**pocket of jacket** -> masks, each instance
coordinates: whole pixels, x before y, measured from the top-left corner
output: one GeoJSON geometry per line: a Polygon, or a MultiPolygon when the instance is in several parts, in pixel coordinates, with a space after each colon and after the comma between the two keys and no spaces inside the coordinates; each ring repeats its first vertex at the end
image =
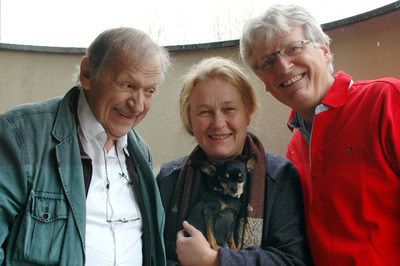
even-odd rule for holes
{"type": "Polygon", "coordinates": [[[68,215],[68,206],[64,194],[32,191],[27,205],[28,207],[21,225],[16,244],[16,249],[14,255],[14,259],[38,264],[54,265],[59,263],[60,256],[64,241],[64,237],[66,229],[66,223],[68,215]]]}

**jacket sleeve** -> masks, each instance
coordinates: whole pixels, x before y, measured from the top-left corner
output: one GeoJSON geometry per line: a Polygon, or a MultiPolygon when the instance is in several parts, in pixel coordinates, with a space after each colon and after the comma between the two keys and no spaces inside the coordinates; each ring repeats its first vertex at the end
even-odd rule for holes
{"type": "Polygon", "coordinates": [[[5,243],[12,244],[16,240],[10,240],[9,235],[14,222],[24,207],[27,200],[27,181],[24,173],[28,171],[29,166],[27,163],[26,153],[24,153],[24,143],[18,130],[11,121],[9,121],[5,115],[0,115],[0,196],[0,265],[5,264],[5,243]]]}
{"type": "Polygon", "coordinates": [[[309,251],[307,242],[304,217],[304,211],[300,179],[297,171],[293,164],[288,160],[279,155],[267,154],[267,170],[266,199],[264,219],[264,227],[261,247],[251,247],[239,251],[221,248],[219,253],[220,255],[220,265],[313,265],[309,251]]]}
{"type": "MultiPolygon", "coordinates": [[[[163,164],[156,178],[160,192],[162,202],[163,206],[166,211],[166,214],[168,214],[169,206],[180,171],[183,165],[187,158],[187,156],[185,156],[176,160],[163,164]]],[[[166,250],[167,264],[169,266],[174,266],[181,265],[177,257],[176,250],[176,237],[173,241],[164,236],[166,250]]],[[[168,222],[168,217],[166,217],[166,222],[168,222]]]]}
{"type": "MultiPolygon", "coordinates": [[[[160,192],[161,200],[166,214],[168,214],[169,204],[174,188],[175,181],[170,182],[169,178],[175,179],[174,176],[167,178],[165,173],[166,169],[164,164],[161,168],[159,173],[156,178],[160,192]]],[[[180,265],[177,258],[176,251],[176,245],[175,241],[168,241],[164,234],[164,237],[166,252],[167,265],[169,266],[180,265]]],[[[168,218],[165,219],[168,221],[168,218]]]]}

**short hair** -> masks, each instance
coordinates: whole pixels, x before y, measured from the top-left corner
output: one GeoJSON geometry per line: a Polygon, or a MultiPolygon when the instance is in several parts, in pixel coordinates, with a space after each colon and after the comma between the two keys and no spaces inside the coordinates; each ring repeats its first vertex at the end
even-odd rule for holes
{"type": "MultiPolygon", "coordinates": [[[[317,46],[320,46],[324,44],[330,44],[330,39],[326,33],[324,33],[320,25],[315,18],[309,11],[302,7],[297,5],[278,5],[273,5],[264,13],[247,21],[244,27],[240,43],[240,53],[244,62],[256,73],[256,63],[252,51],[255,46],[260,42],[264,42],[267,46],[271,44],[274,39],[278,36],[282,36],[290,32],[295,27],[302,27],[307,38],[309,40],[317,46]]],[[[330,72],[333,73],[332,59],[327,66],[330,72]]]]}
{"type": "Polygon", "coordinates": [[[164,79],[166,70],[170,64],[170,58],[167,50],[154,42],[149,35],[138,29],[127,27],[120,27],[118,28],[109,29],[103,32],[91,43],[86,52],[86,57],[88,57],[90,62],[89,69],[93,75],[94,79],[98,80],[103,70],[113,63],[113,60],[122,54],[125,55],[132,55],[137,62],[138,65],[145,63],[147,61],[159,58],[161,65],[161,71],[160,84],[164,79]]]}
{"type": "Polygon", "coordinates": [[[209,78],[220,78],[224,79],[237,88],[244,102],[247,114],[251,117],[256,112],[259,110],[259,105],[254,91],[254,87],[250,79],[243,71],[238,64],[234,63],[232,60],[220,57],[213,57],[204,59],[192,67],[184,77],[183,86],[180,93],[180,113],[181,121],[185,130],[189,135],[193,136],[193,132],[189,114],[190,110],[189,101],[192,90],[198,82],[206,80],[209,78]]]}

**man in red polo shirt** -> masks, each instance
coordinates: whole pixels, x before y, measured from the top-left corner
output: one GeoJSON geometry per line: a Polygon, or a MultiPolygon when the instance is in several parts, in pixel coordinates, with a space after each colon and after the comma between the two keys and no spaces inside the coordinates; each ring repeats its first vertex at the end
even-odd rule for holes
{"type": "Polygon", "coordinates": [[[246,24],[241,41],[241,55],[246,63],[264,83],[267,90],[279,101],[293,109],[288,124],[294,134],[287,151],[287,157],[293,161],[299,170],[302,181],[306,216],[308,238],[314,262],[318,265],[400,265],[400,80],[392,78],[354,82],[350,76],[343,72],[339,72],[333,75],[332,56],[330,49],[330,40],[310,13],[302,7],[277,5],[272,7],[261,16],[252,19],[246,24]]]}

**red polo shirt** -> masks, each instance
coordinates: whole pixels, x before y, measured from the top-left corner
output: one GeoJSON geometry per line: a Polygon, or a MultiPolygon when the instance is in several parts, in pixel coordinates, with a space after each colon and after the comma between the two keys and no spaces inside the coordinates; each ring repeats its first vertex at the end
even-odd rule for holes
{"type": "Polygon", "coordinates": [[[332,87],[322,103],[329,109],[315,115],[310,145],[303,137],[300,130],[296,130],[288,148],[287,157],[293,161],[299,170],[302,181],[309,242],[314,262],[318,265],[400,265],[400,80],[392,78],[356,82],[351,85],[352,79],[345,73],[339,72],[332,87]]]}

